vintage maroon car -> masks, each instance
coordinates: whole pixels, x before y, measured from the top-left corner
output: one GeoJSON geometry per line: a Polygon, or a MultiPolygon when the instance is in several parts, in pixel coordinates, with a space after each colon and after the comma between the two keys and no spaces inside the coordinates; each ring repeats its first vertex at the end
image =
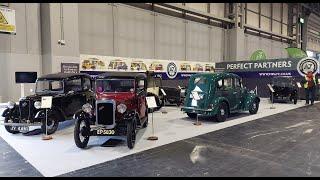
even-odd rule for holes
{"type": "Polygon", "coordinates": [[[147,78],[145,74],[139,73],[134,73],[115,72],[111,73],[104,73],[97,76],[95,80],[95,86],[96,96],[94,104],[87,104],[83,105],[82,109],[77,112],[74,117],[76,119],[74,133],[75,144],[80,148],[84,148],[87,146],[90,136],[126,136],[127,140],[127,146],[131,149],[134,147],[137,129],[141,127],[147,127],[148,123],[148,108],[146,102],[146,96],[147,78]]]}

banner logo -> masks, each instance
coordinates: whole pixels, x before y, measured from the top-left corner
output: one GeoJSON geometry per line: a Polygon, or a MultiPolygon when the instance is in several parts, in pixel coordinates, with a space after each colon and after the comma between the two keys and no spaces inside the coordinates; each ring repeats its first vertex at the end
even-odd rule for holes
{"type": "Polygon", "coordinates": [[[315,76],[318,72],[319,66],[319,62],[315,59],[307,57],[307,58],[302,59],[298,62],[297,66],[297,70],[301,76],[305,76],[310,70],[315,76]]]}
{"type": "Polygon", "coordinates": [[[170,79],[174,79],[177,75],[177,71],[178,71],[176,64],[174,62],[170,62],[169,64],[168,62],[167,69],[166,73],[167,75],[170,79]]]}

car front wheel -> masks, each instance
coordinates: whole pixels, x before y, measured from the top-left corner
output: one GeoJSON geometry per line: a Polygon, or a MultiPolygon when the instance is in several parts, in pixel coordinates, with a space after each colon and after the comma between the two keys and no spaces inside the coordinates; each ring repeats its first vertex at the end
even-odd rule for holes
{"type": "Polygon", "coordinates": [[[134,147],[136,139],[136,132],[135,125],[135,121],[129,121],[127,124],[127,145],[129,149],[132,149],[134,147]]]}
{"type": "Polygon", "coordinates": [[[258,100],[254,100],[254,102],[250,105],[249,110],[250,114],[256,114],[258,110],[259,106],[259,104],[258,100]]]}
{"type": "Polygon", "coordinates": [[[223,122],[227,119],[228,111],[227,105],[225,103],[221,103],[218,110],[216,117],[217,121],[219,122],[223,122]]]}
{"type": "Polygon", "coordinates": [[[88,120],[82,119],[76,119],[75,123],[74,134],[74,140],[77,147],[82,148],[82,149],[86,147],[88,143],[90,135],[89,136],[90,130],[90,125],[88,120]]]}
{"type": "Polygon", "coordinates": [[[45,117],[42,121],[41,130],[42,128],[43,133],[46,133],[46,128],[47,130],[47,134],[49,135],[55,133],[56,130],[58,129],[59,121],[57,117],[54,115],[52,114],[47,117],[47,124],[46,121],[45,117]]]}
{"type": "MultiPolygon", "coordinates": [[[[11,127],[13,126],[5,126],[5,128],[8,132],[12,134],[16,134],[20,132],[18,131],[12,130],[11,127]]],[[[4,121],[6,123],[8,123],[9,119],[7,116],[4,121]]]]}

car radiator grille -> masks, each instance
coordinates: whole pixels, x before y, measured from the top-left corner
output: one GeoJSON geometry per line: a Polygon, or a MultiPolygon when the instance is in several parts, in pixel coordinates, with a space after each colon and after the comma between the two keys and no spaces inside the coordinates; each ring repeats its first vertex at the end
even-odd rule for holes
{"type": "Polygon", "coordinates": [[[112,103],[98,103],[97,106],[97,112],[98,110],[97,116],[97,120],[98,124],[105,125],[113,125],[114,121],[114,104],[112,103]]]}
{"type": "Polygon", "coordinates": [[[23,119],[30,119],[31,105],[29,100],[21,100],[19,103],[20,118],[23,119]]]}

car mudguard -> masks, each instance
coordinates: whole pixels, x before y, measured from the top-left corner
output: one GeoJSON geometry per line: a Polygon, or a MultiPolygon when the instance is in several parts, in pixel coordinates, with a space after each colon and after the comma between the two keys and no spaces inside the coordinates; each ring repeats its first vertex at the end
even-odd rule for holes
{"type": "Polygon", "coordinates": [[[5,117],[10,117],[12,110],[12,109],[7,108],[3,111],[2,116],[2,117],[7,118],[5,117]]]}
{"type": "Polygon", "coordinates": [[[90,114],[87,113],[82,110],[79,110],[74,114],[73,119],[90,119],[90,114]]]}
{"type": "MultiPolygon", "coordinates": [[[[47,114],[48,116],[55,113],[59,113],[57,114],[59,117],[59,121],[61,121],[65,120],[65,118],[60,110],[54,107],[52,109],[48,109],[47,112],[47,114]]],[[[46,118],[46,110],[44,109],[42,109],[38,111],[35,116],[35,119],[42,119],[46,118]]]]}
{"type": "Polygon", "coordinates": [[[123,120],[126,121],[131,121],[135,118],[133,117],[139,117],[137,112],[135,111],[129,111],[125,112],[125,114],[123,116],[123,120]]]}
{"type": "Polygon", "coordinates": [[[259,103],[260,101],[260,99],[257,95],[253,94],[248,94],[245,99],[244,104],[244,110],[249,110],[250,105],[255,101],[253,100],[256,100],[257,99],[259,103]]]}
{"type": "Polygon", "coordinates": [[[213,102],[209,104],[213,104],[213,108],[212,115],[216,115],[218,111],[219,104],[223,102],[225,102],[228,106],[229,108],[229,102],[227,98],[223,97],[219,97],[215,98],[213,102]]]}

